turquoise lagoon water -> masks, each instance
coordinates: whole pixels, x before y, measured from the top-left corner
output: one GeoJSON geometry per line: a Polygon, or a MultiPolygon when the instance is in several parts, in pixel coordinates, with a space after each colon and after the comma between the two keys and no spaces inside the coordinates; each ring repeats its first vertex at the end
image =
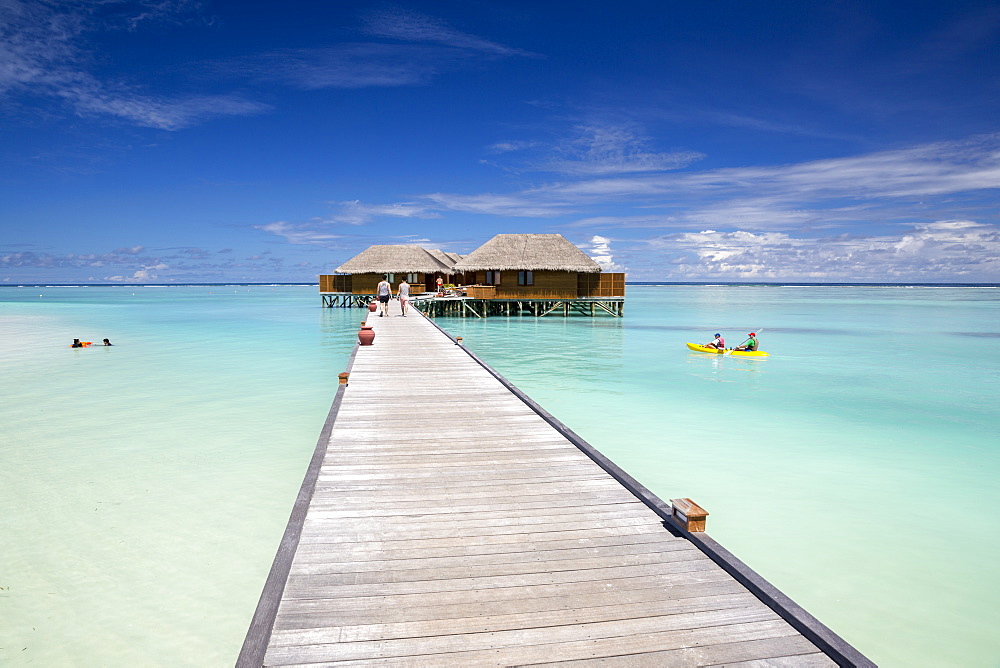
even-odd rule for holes
{"type": "MultiPolygon", "coordinates": [[[[1000,472],[1000,365],[995,354],[1000,328],[1000,291],[990,288],[630,286],[625,318],[438,319],[438,323],[661,497],[690,496],[709,510],[710,535],[883,666],[997,666],[1000,652],[995,601],[998,590],[1000,472]],[[718,330],[735,344],[756,329],[770,359],[721,358],[687,351],[684,341],[705,342],[718,330]]],[[[320,309],[314,286],[7,288],[1,289],[0,490],[0,665],[231,665],[238,651],[313,446],[353,342],[360,310],[320,309]],[[67,349],[72,337],[96,341],[108,336],[114,348],[67,349]]]]}

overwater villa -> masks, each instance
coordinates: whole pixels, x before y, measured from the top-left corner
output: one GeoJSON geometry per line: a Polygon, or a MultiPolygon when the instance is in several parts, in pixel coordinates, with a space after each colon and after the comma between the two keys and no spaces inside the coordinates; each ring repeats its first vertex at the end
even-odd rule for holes
{"type": "Polygon", "coordinates": [[[375,245],[336,268],[337,274],[320,276],[320,290],[324,306],[364,306],[370,301],[382,276],[387,275],[394,287],[404,276],[417,296],[411,304],[431,316],[448,315],[479,317],[526,314],[542,316],[554,313],[622,316],[625,292],[625,274],[603,272],[599,264],[559,234],[499,234],[467,256],[425,249],[417,245],[375,245]],[[446,292],[437,292],[437,278],[450,287],[446,292]]]}
{"type": "MultiPolygon", "coordinates": [[[[374,295],[378,284],[385,275],[394,287],[404,278],[411,284],[414,293],[435,291],[437,277],[450,284],[454,271],[453,266],[460,257],[456,254],[447,254],[439,250],[427,250],[418,245],[374,245],[336,268],[337,275],[320,275],[320,294],[354,295],[367,298],[374,295]]],[[[325,305],[361,305],[367,303],[367,299],[354,299],[351,304],[331,303],[325,305]]]]}

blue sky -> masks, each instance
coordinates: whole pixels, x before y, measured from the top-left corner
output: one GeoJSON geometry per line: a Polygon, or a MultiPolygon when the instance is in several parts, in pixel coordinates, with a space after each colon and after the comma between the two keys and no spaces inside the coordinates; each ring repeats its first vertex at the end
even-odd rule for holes
{"type": "Polygon", "coordinates": [[[466,254],[496,233],[557,232],[630,280],[1000,282],[1000,5],[996,2],[587,2],[428,2],[116,0],[0,0],[0,282],[91,282],[312,281],[371,244],[410,243],[466,254]]]}

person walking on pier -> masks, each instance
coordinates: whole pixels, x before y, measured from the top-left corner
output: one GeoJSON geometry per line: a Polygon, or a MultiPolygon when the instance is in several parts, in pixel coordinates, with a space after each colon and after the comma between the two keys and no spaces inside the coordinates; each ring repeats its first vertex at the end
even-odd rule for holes
{"type": "Polygon", "coordinates": [[[397,294],[401,310],[402,316],[405,317],[407,312],[410,293],[410,286],[404,277],[400,282],[398,287],[397,294]]]}
{"type": "Polygon", "coordinates": [[[381,312],[379,317],[388,316],[388,303],[391,297],[392,293],[391,285],[388,280],[388,275],[384,275],[382,280],[377,287],[377,298],[381,306],[381,312]]]}

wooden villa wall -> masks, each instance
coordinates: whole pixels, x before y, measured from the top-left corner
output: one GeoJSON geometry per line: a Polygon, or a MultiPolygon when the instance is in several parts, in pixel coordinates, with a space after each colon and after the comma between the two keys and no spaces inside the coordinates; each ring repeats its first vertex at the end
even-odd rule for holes
{"type": "MultiPolygon", "coordinates": [[[[378,284],[382,279],[384,273],[369,273],[364,274],[320,276],[320,292],[345,292],[356,294],[374,295],[378,284]],[[332,284],[335,289],[325,289],[332,284]],[[323,281],[330,278],[328,282],[323,281]]],[[[411,282],[411,294],[418,294],[426,291],[428,283],[433,289],[436,274],[426,274],[417,272],[417,280],[411,282]]],[[[392,282],[393,294],[397,291],[399,282],[403,276],[410,272],[394,273],[392,282]]],[[[450,282],[448,276],[443,276],[445,283],[450,282]]]]}
{"type": "Polygon", "coordinates": [[[578,277],[578,297],[625,297],[625,273],[610,273],[586,274],[580,273],[578,277]]]}
{"type": "MultiPolygon", "coordinates": [[[[534,284],[530,286],[518,286],[519,271],[513,270],[500,272],[501,283],[496,287],[495,299],[531,299],[536,298],[571,299],[579,297],[594,297],[625,296],[625,273],[584,273],[553,271],[533,271],[534,284]]],[[[486,272],[480,271],[475,273],[475,283],[486,285],[486,272]]]]}
{"type": "Polygon", "coordinates": [[[345,274],[339,274],[335,275],[319,275],[319,292],[324,293],[334,292],[349,293],[352,291],[352,276],[345,274]]]}
{"type": "MultiPolygon", "coordinates": [[[[552,298],[562,299],[575,298],[577,294],[577,276],[575,272],[544,271],[537,271],[533,273],[534,284],[530,286],[518,286],[518,280],[519,272],[515,270],[500,272],[501,283],[496,286],[495,299],[513,299],[552,298]]],[[[475,283],[486,285],[486,271],[475,272],[475,283]]]]}
{"type": "Polygon", "coordinates": [[[375,294],[378,284],[382,279],[383,274],[356,274],[352,275],[352,294],[375,294]]]}

